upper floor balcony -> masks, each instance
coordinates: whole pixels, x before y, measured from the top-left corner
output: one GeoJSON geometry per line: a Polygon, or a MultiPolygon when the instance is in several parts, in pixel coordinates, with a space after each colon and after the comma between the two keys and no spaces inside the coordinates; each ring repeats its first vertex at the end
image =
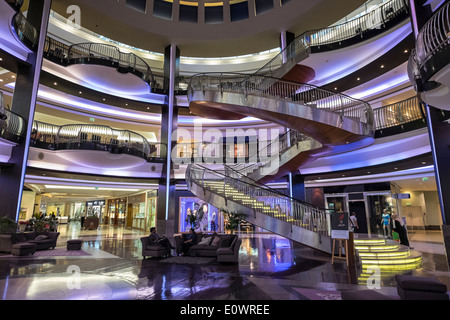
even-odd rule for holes
{"type": "Polygon", "coordinates": [[[448,102],[450,97],[449,91],[450,85],[450,61],[448,57],[450,56],[450,3],[444,4],[422,28],[417,35],[415,50],[411,54],[408,64],[408,71],[410,80],[414,85],[415,89],[420,95],[422,100],[430,105],[441,109],[450,110],[450,106],[448,102]]]}

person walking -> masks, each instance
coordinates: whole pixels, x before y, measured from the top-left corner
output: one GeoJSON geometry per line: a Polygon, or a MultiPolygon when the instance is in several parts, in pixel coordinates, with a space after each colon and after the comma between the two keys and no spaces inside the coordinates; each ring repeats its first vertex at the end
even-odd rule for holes
{"type": "Polygon", "coordinates": [[[356,213],[354,212],[352,212],[350,218],[349,217],[351,224],[351,231],[355,233],[357,233],[357,231],[359,228],[356,216],[356,213]]]}

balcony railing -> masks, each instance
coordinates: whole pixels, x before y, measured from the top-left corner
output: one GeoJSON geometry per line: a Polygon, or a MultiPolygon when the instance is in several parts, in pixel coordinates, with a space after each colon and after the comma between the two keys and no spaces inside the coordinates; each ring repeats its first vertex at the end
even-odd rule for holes
{"type": "Polygon", "coordinates": [[[118,65],[118,71],[122,70],[126,71],[130,70],[135,74],[140,75],[142,79],[151,85],[154,83],[153,75],[149,66],[142,58],[132,53],[125,53],[120,51],[116,46],[99,43],[82,43],[80,44],[75,44],[70,46],[68,50],[67,57],[69,61],[75,61],[79,60],[88,61],[95,59],[105,60],[118,65]]]}
{"type": "Polygon", "coordinates": [[[162,160],[166,158],[167,151],[166,145],[162,143],[150,143],[146,138],[139,134],[128,130],[119,130],[113,129],[107,126],[78,124],[58,126],[37,121],[33,121],[33,130],[31,134],[31,147],[37,147],[58,150],[76,149],[108,151],[114,153],[125,153],[141,157],[150,161],[162,160]]]}
{"type": "Polygon", "coordinates": [[[19,12],[24,2],[24,0],[6,0],[7,3],[15,10],[19,12]]]}
{"type": "Polygon", "coordinates": [[[36,50],[38,43],[38,33],[35,27],[30,23],[28,21],[23,14],[20,12],[14,16],[12,23],[13,28],[20,41],[25,44],[28,48],[32,50],[36,50]]]}
{"type": "Polygon", "coordinates": [[[307,31],[297,37],[284,49],[276,56],[264,66],[254,73],[256,75],[263,75],[272,76],[288,60],[302,53],[309,53],[312,47],[320,48],[335,43],[340,44],[344,41],[357,37],[363,38],[368,31],[379,29],[381,30],[384,26],[397,20],[409,17],[408,1],[404,0],[391,0],[372,11],[358,18],[354,19],[342,24],[320,29],[307,31]]]}
{"type": "Polygon", "coordinates": [[[4,108],[4,102],[3,95],[0,91],[0,138],[2,138],[14,142],[21,142],[23,138],[26,129],[25,126],[25,122],[23,118],[13,112],[4,108]]]}
{"type": "Polygon", "coordinates": [[[378,108],[374,110],[375,130],[380,130],[394,127],[399,126],[415,121],[420,120],[424,120],[424,113],[422,108],[422,104],[418,100],[417,96],[415,96],[405,100],[392,104],[378,108]]]}
{"type": "Polygon", "coordinates": [[[423,26],[418,35],[416,41],[416,55],[419,68],[422,68],[429,59],[438,52],[442,50],[450,44],[450,3],[448,2],[434,14],[432,18],[423,26]]]}

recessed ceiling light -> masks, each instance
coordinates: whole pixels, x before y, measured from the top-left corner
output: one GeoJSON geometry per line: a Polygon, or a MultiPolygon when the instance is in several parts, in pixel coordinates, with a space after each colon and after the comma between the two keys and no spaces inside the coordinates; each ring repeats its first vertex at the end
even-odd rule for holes
{"type": "Polygon", "coordinates": [[[360,79],[360,77],[358,77],[357,80],[358,82],[360,79]]]}
{"type": "Polygon", "coordinates": [[[408,49],[406,49],[405,48],[404,53],[408,53],[408,49]]]}
{"type": "Polygon", "coordinates": [[[103,97],[103,101],[106,101],[105,97],[104,99],[103,97]]]}
{"type": "Polygon", "coordinates": [[[5,80],[1,79],[0,78],[0,82],[3,82],[5,80]]]}
{"type": "Polygon", "coordinates": [[[0,58],[0,61],[3,61],[3,58],[0,58]]]}
{"type": "Polygon", "coordinates": [[[396,167],[393,169],[397,170],[399,168],[396,167]]]}
{"type": "Polygon", "coordinates": [[[335,87],[334,90],[337,90],[337,87],[335,87]]]}
{"type": "Polygon", "coordinates": [[[384,68],[384,65],[379,66],[382,68],[384,68]]]}
{"type": "Polygon", "coordinates": [[[82,94],[82,91],[79,91],[79,94],[82,94]]]}
{"type": "Polygon", "coordinates": [[[14,75],[12,75],[11,78],[15,79],[17,77],[14,75]]]}
{"type": "Polygon", "coordinates": [[[57,84],[57,82],[54,82],[55,87],[57,84]]]}

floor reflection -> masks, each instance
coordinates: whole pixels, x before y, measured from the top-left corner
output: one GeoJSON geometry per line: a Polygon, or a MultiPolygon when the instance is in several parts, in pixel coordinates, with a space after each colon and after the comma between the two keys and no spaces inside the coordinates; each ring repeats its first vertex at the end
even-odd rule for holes
{"type": "MultiPolygon", "coordinates": [[[[48,295],[62,294],[60,299],[86,299],[90,297],[101,299],[176,300],[238,300],[305,299],[298,295],[299,288],[336,291],[348,289],[356,285],[355,276],[342,262],[331,265],[330,256],[273,234],[238,234],[243,239],[239,254],[239,263],[220,264],[215,261],[198,265],[163,263],[162,258],[142,259],[140,238],[147,233],[130,229],[107,226],[102,226],[97,230],[81,230],[79,224],[70,224],[60,227],[61,236],[58,240],[58,247],[64,247],[68,239],[75,238],[83,239],[83,249],[92,256],[80,258],[48,257],[6,258],[0,256],[0,290],[2,299],[34,299],[37,294],[43,294],[42,283],[50,283],[48,295]],[[67,291],[63,286],[63,276],[71,265],[78,266],[82,280],[102,283],[96,288],[86,284],[83,292],[67,291]]],[[[437,243],[433,241],[433,249],[423,253],[424,259],[424,267],[409,274],[436,277],[448,285],[450,281],[446,257],[442,252],[437,243]]],[[[393,276],[382,281],[383,290],[394,290],[393,276]]],[[[420,240],[427,238],[422,234],[420,240]]]]}

